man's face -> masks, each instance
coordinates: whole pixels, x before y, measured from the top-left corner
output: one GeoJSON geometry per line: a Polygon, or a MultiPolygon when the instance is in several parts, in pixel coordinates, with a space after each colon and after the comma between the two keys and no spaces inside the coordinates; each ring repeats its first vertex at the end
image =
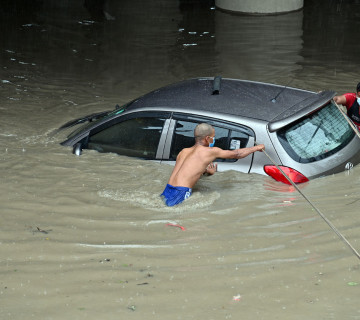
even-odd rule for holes
{"type": "Polygon", "coordinates": [[[214,128],[211,135],[206,137],[208,145],[214,142],[215,136],[215,131],[214,128]]]}

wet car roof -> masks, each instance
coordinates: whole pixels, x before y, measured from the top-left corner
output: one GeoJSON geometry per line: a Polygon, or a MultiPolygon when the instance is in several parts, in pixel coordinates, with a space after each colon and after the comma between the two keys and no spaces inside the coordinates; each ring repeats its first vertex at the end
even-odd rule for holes
{"type": "Polygon", "coordinates": [[[232,115],[257,119],[266,121],[270,121],[278,116],[286,110],[299,103],[305,99],[316,95],[316,93],[299,89],[252,81],[231,79],[221,79],[219,91],[219,94],[213,94],[214,86],[214,78],[197,78],[183,81],[157,89],[137,99],[129,106],[129,110],[146,107],[156,107],[160,108],[164,107],[170,109],[189,109],[203,111],[219,112],[232,115]]]}

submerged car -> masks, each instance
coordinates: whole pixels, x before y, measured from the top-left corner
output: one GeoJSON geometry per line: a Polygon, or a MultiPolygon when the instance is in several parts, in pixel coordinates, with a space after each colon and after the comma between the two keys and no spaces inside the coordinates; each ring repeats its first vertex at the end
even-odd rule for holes
{"type": "Polygon", "coordinates": [[[268,174],[278,181],[289,183],[275,165],[279,165],[294,182],[299,183],[318,177],[336,173],[352,168],[360,162],[360,140],[331,99],[336,95],[333,91],[314,92],[271,84],[251,81],[215,77],[213,78],[197,78],[183,81],[160,88],[113,110],[101,112],[68,122],[59,129],[80,126],[60,144],[72,147],[74,153],[80,155],[83,149],[92,149],[101,152],[111,152],[126,156],[158,161],[163,163],[174,164],[178,153],[184,148],[194,145],[193,131],[196,125],[203,122],[211,124],[216,130],[216,146],[225,149],[234,149],[254,146],[257,142],[265,145],[267,153],[257,152],[243,159],[217,159],[218,171],[233,170],[248,173],[268,174]]]}

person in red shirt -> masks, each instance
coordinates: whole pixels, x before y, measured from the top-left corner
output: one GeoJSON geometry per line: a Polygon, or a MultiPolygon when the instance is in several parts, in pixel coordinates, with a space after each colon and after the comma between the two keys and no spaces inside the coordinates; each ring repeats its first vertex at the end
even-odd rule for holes
{"type": "Polygon", "coordinates": [[[360,131],[360,81],[357,85],[356,89],[356,93],[346,93],[342,95],[336,96],[332,99],[338,104],[340,104],[346,106],[347,110],[347,114],[348,116],[354,123],[358,128],[360,131]]]}

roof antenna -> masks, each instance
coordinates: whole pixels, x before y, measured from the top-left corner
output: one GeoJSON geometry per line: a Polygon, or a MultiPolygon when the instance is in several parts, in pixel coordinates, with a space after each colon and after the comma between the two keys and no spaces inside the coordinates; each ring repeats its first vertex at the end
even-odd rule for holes
{"type": "Polygon", "coordinates": [[[293,78],[291,79],[290,80],[274,98],[270,100],[272,103],[276,103],[277,99],[280,95],[281,94],[282,94],[284,90],[288,87],[288,85],[292,82],[293,78]]]}
{"type": "Polygon", "coordinates": [[[215,78],[214,76],[213,88],[212,95],[219,95],[220,91],[221,79],[223,78],[220,76],[216,76],[215,78]]]}

